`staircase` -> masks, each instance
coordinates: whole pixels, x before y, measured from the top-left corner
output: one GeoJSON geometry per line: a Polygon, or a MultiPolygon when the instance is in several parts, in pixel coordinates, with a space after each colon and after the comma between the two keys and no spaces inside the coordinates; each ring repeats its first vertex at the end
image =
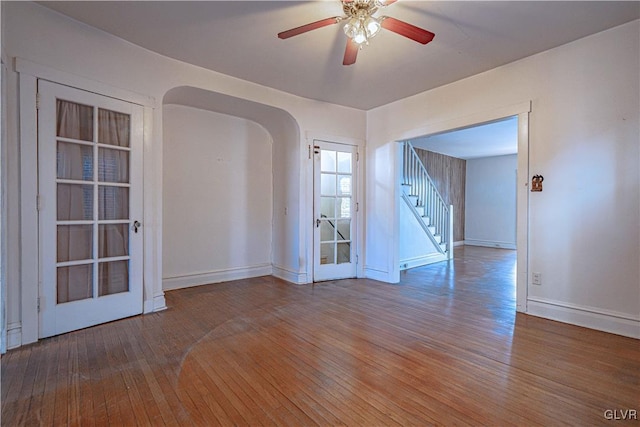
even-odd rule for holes
{"type": "Polygon", "coordinates": [[[403,153],[402,198],[416,218],[424,231],[440,254],[444,255],[445,259],[453,259],[453,205],[447,206],[439,193],[432,180],[410,142],[404,141],[403,153]]]}

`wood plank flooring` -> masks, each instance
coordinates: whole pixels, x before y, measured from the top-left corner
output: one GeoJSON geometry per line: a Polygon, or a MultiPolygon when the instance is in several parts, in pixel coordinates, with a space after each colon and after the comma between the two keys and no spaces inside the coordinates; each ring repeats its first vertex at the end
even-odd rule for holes
{"type": "MultiPolygon", "coordinates": [[[[640,341],[515,313],[515,255],[514,251],[466,247],[458,249],[455,260],[404,272],[400,284],[393,285],[367,280],[343,280],[299,287],[270,277],[238,281],[167,292],[168,311],[127,319],[55,337],[11,351],[2,357],[2,425],[89,425],[289,425],[293,426],[338,425],[363,426],[436,425],[606,425],[605,411],[640,410],[640,341]]],[[[615,425],[638,425],[638,420],[616,420],[615,425]]]]}

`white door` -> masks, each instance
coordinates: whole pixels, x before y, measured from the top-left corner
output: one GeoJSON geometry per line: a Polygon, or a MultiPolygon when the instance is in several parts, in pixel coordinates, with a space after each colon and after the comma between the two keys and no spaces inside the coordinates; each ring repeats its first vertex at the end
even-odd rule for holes
{"type": "Polygon", "coordinates": [[[45,81],[39,81],[38,146],[40,250],[40,337],[47,337],[141,313],[143,304],[142,289],[142,160],[143,112],[140,106],[45,81]]]}
{"type": "Polygon", "coordinates": [[[356,277],[356,214],[356,165],[357,147],[353,146],[319,141],[314,141],[314,211],[315,215],[314,234],[314,281],[318,281],[356,277]]]}

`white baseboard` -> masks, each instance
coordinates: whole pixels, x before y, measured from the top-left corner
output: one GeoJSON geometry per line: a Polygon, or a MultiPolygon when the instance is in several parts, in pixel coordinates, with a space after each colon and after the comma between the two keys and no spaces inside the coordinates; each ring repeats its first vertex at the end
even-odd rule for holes
{"type": "Polygon", "coordinates": [[[529,297],[527,303],[527,314],[602,331],[634,338],[640,338],[640,318],[621,313],[588,307],[583,307],[571,304],[535,297],[529,297]]]}
{"type": "Polygon", "coordinates": [[[453,246],[456,247],[460,246],[464,246],[465,245],[465,241],[464,240],[462,241],[455,241],[453,246]]]}
{"type": "Polygon", "coordinates": [[[161,292],[161,293],[155,295],[153,299],[153,312],[157,312],[162,311],[167,309],[164,293],[165,292],[161,292]]]}
{"type": "Polygon", "coordinates": [[[511,249],[516,250],[516,244],[512,242],[491,241],[487,240],[465,239],[464,241],[464,245],[472,246],[476,246],[496,248],[507,249],[511,249]]]}
{"type": "MultiPolygon", "coordinates": [[[[181,276],[167,278],[163,278],[163,290],[170,290],[228,281],[237,280],[270,275],[272,274],[272,267],[269,263],[263,265],[226,269],[207,272],[181,276]]],[[[159,307],[165,306],[163,301],[157,301],[159,307]]],[[[155,296],[154,298],[154,310],[156,306],[155,296]]]]}
{"type": "Polygon", "coordinates": [[[377,269],[370,267],[365,266],[364,269],[365,278],[379,281],[389,283],[394,283],[395,281],[391,279],[391,272],[377,269]]]}
{"type": "Polygon", "coordinates": [[[146,314],[154,312],[158,312],[167,309],[164,294],[164,292],[160,292],[160,293],[147,300],[144,301],[143,306],[143,313],[146,314]]]}
{"type": "Polygon", "coordinates": [[[298,284],[305,284],[309,283],[307,274],[298,272],[282,267],[276,266],[272,266],[272,274],[273,276],[291,283],[298,284]]]}
{"type": "Polygon", "coordinates": [[[400,261],[400,271],[408,269],[427,265],[439,262],[448,260],[447,255],[438,253],[429,254],[429,255],[408,259],[400,261]]]}
{"type": "Polygon", "coordinates": [[[14,322],[7,325],[7,349],[11,349],[19,347],[22,345],[22,341],[21,322],[14,322]]]}

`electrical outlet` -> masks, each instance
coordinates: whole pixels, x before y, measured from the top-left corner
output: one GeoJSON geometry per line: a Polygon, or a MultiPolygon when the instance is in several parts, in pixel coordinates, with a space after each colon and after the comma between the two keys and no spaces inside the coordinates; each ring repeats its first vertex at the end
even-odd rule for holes
{"type": "Polygon", "coordinates": [[[542,277],[541,273],[537,272],[533,272],[535,273],[532,273],[532,284],[535,285],[542,285],[542,277]]]}

